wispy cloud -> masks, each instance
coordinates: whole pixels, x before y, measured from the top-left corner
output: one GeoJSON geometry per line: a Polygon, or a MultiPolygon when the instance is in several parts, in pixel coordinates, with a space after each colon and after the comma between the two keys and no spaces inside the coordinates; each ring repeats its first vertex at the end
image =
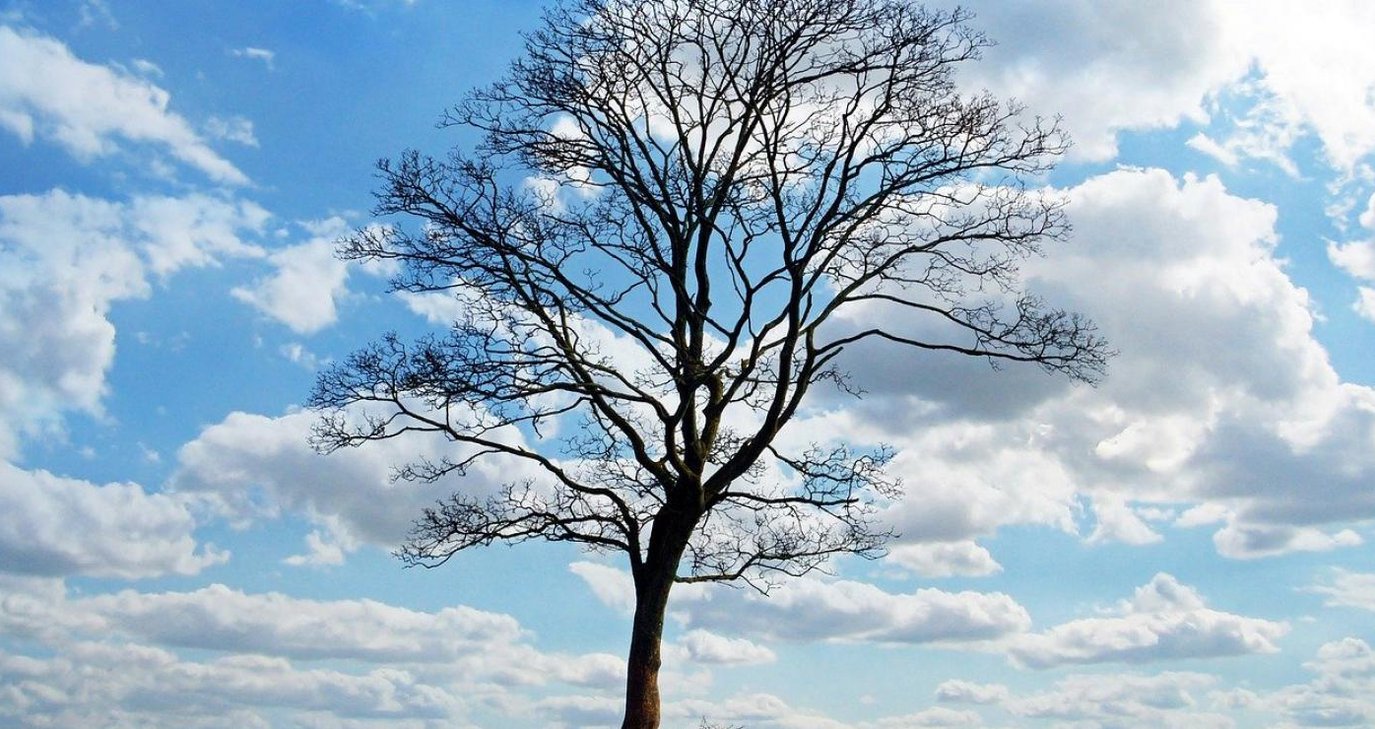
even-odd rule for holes
{"type": "Polygon", "coordinates": [[[88,63],[76,57],[61,41],[32,32],[0,26],[0,129],[6,129],[27,144],[38,138],[50,139],[84,162],[114,153],[123,144],[135,143],[156,144],[174,157],[219,182],[235,185],[247,184],[248,178],[234,165],[211,149],[182,116],[169,110],[170,93],[152,83],[113,67],[88,63]]]}
{"type": "Polygon", "coordinates": [[[258,47],[249,46],[241,48],[232,49],[231,54],[236,57],[262,62],[266,66],[268,70],[275,70],[275,61],[276,55],[274,51],[258,47]]]}

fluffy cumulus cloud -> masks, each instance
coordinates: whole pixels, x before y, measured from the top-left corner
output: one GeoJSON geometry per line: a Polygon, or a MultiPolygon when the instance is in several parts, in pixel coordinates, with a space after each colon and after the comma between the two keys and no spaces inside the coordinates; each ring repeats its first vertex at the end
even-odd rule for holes
{"type": "Polygon", "coordinates": [[[1061,665],[1114,662],[1145,663],[1187,658],[1197,658],[1278,652],[1275,641],[1287,633],[1290,627],[1285,623],[1245,617],[1208,608],[1197,592],[1166,574],[1158,574],[1146,585],[1138,589],[1131,599],[1120,604],[1111,616],[1078,619],[1054,627],[1044,632],[1019,636],[1011,644],[1008,655],[1016,663],[1034,668],[1047,668],[1061,665]]]}
{"type": "MultiPolygon", "coordinates": [[[[1233,3],[1220,4],[1232,36],[1254,59],[1254,72],[1243,86],[1240,104],[1228,104],[1228,94],[1221,95],[1223,106],[1241,107],[1236,121],[1216,146],[1233,157],[1275,160],[1295,176],[1300,172],[1292,161],[1296,142],[1307,134],[1316,140],[1328,165],[1339,173],[1335,204],[1328,210],[1341,229],[1356,222],[1368,229],[1375,229],[1375,216],[1370,212],[1371,186],[1370,166],[1375,148],[1375,54],[1368,40],[1368,29],[1375,25],[1375,8],[1358,0],[1336,0],[1311,7],[1299,7],[1281,0],[1268,0],[1243,6],[1233,3]]],[[[1375,321],[1375,272],[1372,268],[1369,235],[1365,239],[1328,247],[1329,257],[1360,282],[1353,307],[1363,317],[1375,321]]]]}
{"type": "Polygon", "coordinates": [[[1008,687],[998,684],[982,684],[956,679],[945,681],[937,686],[935,694],[937,700],[941,702],[979,704],[994,704],[1006,699],[1009,695],[1008,687]]]}
{"type": "Polygon", "coordinates": [[[152,144],[220,183],[243,184],[248,181],[244,174],[205,143],[186,119],[168,109],[170,95],[165,90],[145,80],[112,67],[89,63],[74,56],[61,41],[30,31],[0,25],[0,126],[27,144],[38,138],[54,141],[82,161],[111,154],[127,143],[152,144]]]}
{"type": "Polygon", "coordinates": [[[1032,280],[1076,308],[1090,312],[1121,350],[1110,379],[1099,391],[1074,403],[1091,422],[1095,459],[1082,462],[1082,473],[1092,482],[1134,482],[1146,491],[1219,500],[1234,508],[1233,521],[1295,528],[1375,514],[1365,483],[1375,463],[1369,456],[1375,432],[1371,390],[1341,383],[1313,335],[1308,296],[1289,279],[1275,255],[1274,208],[1229,194],[1216,178],[1176,180],[1161,171],[1124,171],[1091,180],[1069,192],[1077,242],[1072,253],[1046,262],[1032,280]]]}
{"type": "Polygon", "coordinates": [[[680,600],[676,607],[689,625],[704,625],[719,631],[728,631],[780,640],[830,640],[884,643],[913,643],[952,642],[991,639],[1027,628],[1030,620],[1024,608],[1009,596],[1001,593],[953,592],[925,588],[904,594],[888,593],[875,586],[859,582],[798,579],[788,583],[766,597],[744,590],[719,590],[680,600]]]}
{"type": "MultiPolygon", "coordinates": [[[[1301,173],[1294,151],[1302,138],[1316,139],[1326,164],[1345,180],[1340,197],[1362,199],[1370,193],[1368,169],[1375,142],[1375,107],[1369,90],[1375,86],[1375,61],[1367,30],[1375,24],[1375,9],[1360,0],[1336,0],[1314,7],[1277,0],[1249,3],[1179,1],[1148,6],[1133,3],[1054,0],[1048,2],[972,3],[977,25],[998,42],[981,62],[965,70],[969,85],[1026,102],[1036,114],[1059,115],[1076,143],[1071,155],[1095,160],[1114,157],[1121,132],[1195,127],[1189,146],[1234,168],[1251,160],[1269,163],[1297,178],[1301,173]]],[[[1375,288],[1362,284],[1354,306],[1361,315],[1375,320],[1375,288]]]]}
{"type": "MultiPolygon", "coordinates": [[[[1349,637],[1325,643],[1304,666],[1316,676],[1309,682],[1262,689],[1228,685],[1219,676],[1193,672],[1166,671],[1155,674],[1129,673],[1072,674],[1056,680],[1049,688],[1018,692],[1007,685],[950,680],[937,687],[936,700],[942,705],[974,707],[984,716],[1005,715],[1016,725],[1029,720],[1090,729],[1126,729],[1143,726],[1178,726],[1230,728],[1242,725],[1289,727],[1365,727],[1375,719],[1375,652],[1365,640],[1349,637]]],[[[1002,725],[997,720],[979,725],[1002,725]]]]}
{"type": "Polygon", "coordinates": [[[302,335],[312,333],[336,322],[338,302],[347,293],[348,264],[335,256],[335,240],[348,229],[342,218],[332,218],[325,221],[308,224],[307,229],[312,235],[311,240],[274,251],[267,258],[275,270],[271,275],[246,286],[233,288],[231,294],[302,335]]]}
{"type": "Polygon", "coordinates": [[[1270,715],[1280,720],[1279,727],[1365,727],[1375,723],[1375,656],[1375,651],[1364,639],[1348,637],[1321,645],[1313,659],[1303,665],[1317,676],[1307,683],[1289,685],[1265,692],[1240,687],[1219,693],[1218,700],[1227,706],[1270,715]]]}
{"type": "Polygon", "coordinates": [[[191,592],[150,594],[130,591],[82,599],[79,607],[103,618],[111,628],[157,645],[208,650],[260,653],[298,660],[347,659],[373,663],[448,663],[488,651],[508,651],[523,638],[519,625],[511,617],[460,607],[443,609],[436,613],[425,613],[368,600],[312,601],[275,593],[248,594],[218,584],[191,592]]]}
{"type": "Polygon", "coordinates": [[[987,60],[968,69],[971,84],[1027,103],[1033,111],[1047,116],[1062,114],[1076,145],[1074,154],[1091,159],[1108,159],[1116,154],[1118,132],[1174,127],[1183,121],[1206,122],[1205,100],[1212,92],[1246,73],[1249,55],[1227,36],[1219,3],[1178,0],[1148,5],[1128,2],[1093,2],[1086,0],[1054,0],[1050,2],[972,3],[978,26],[998,43],[985,54],[987,60]]]}
{"type": "Polygon", "coordinates": [[[971,541],[899,544],[891,549],[887,557],[887,562],[898,565],[918,575],[931,577],[970,576],[985,576],[1001,572],[1002,568],[987,549],[971,541]]]}
{"type": "Polygon", "coordinates": [[[1315,132],[1333,166],[1348,168],[1375,149],[1375,106],[1369,94],[1375,82],[1375,53],[1368,41],[1368,29],[1375,25],[1375,8],[1358,0],[1336,0],[1311,7],[1299,7],[1281,0],[1266,0],[1243,7],[1233,3],[1218,3],[1237,42],[1253,55],[1261,73],[1260,81],[1296,118],[1315,132]]]}
{"type": "MultiPolygon", "coordinates": [[[[1358,287],[1358,296],[1351,308],[1364,318],[1375,323],[1375,240],[1355,240],[1343,244],[1329,243],[1327,250],[1329,260],[1361,283],[1358,287]]],[[[1365,227],[1375,230],[1375,221],[1367,221],[1367,217],[1375,217],[1368,211],[1361,219],[1365,227]]],[[[1375,196],[1372,196],[1372,210],[1375,210],[1375,196]]]]}
{"type": "Polygon", "coordinates": [[[686,651],[690,659],[699,663],[729,665],[743,665],[773,663],[777,658],[772,650],[744,639],[724,637],[704,630],[692,630],[678,640],[678,645],[686,651]]]}
{"type": "MultiPolygon", "coordinates": [[[[766,640],[864,642],[896,644],[963,642],[994,639],[1029,628],[1030,618],[1023,607],[1003,593],[953,592],[923,588],[907,594],[893,594],[867,583],[843,580],[823,580],[805,577],[789,581],[764,596],[754,591],[686,584],[677,590],[670,610],[684,626],[766,640]]],[[[606,605],[623,609],[632,603],[633,589],[628,573],[596,563],[577,563],[571,568],[606,605]]]]}
{"type": "Polygon", "coordinates": [[[696,726],[704,719],[710,726],[744,726],[765,729],[857,729],[852,726],[813,711],[791,705],[787,700],[774,694],[758,692],[748,693],[742,692],[720,701],[692,699],[667,703],[664,708],[665,720],[673,719],[675,725],[696,726]]]}
{"type": "Polygon", "coordinates": [[[614,725],[624,709],[624,702],[608,696],[575,695],[552,697],[540,700],[535,707],[538,712],[546,717],[556,729],[570,729],[574,727],[614,725]]]}
{"type": "Polygon", "coordinates": [[[994,569],[978,550],[957,546],[938,551],[929,544],[968,544],[1006,524],[1040,524],[1071,532],[1075,527],[1076,502],[1074,476],[1050,452],[1036,448],[1040,440],[1033,424],[1001,426],[939,420],[906,434],[892,434],[899,451],[890,468],[904,480],[905,498],[887,510],[885,515],[905,541],[923,545],[912,548],[897,546],[891,559],[926,574],[986,572],[994,569]]]}
{"type": "Polygon", "coordinates": [[[390,476],[393,464],[379,448],[344,451],[326,458],[309,447],[310,429],[318,416],[306,410],[275,418],[235,411],[180,449],[179,468],[169,483],[179,492],[208,494],[219,503],[220,512],[232,520],[273,519],[285,513],[304,513],[322,518],[338,514],[346,519],[339,527],[385,544],[394,544],[403,536],[422,503],[431,503],[433,499],[393,485],[390,476]]]}
{"type": "Polygon", "coordinates": [[[106,317],[111,301],[148,294],[141,259],[117,235],[124,225],[118,205],[70,195],[59,191],[43,197],[15,196],[0,198],[0,239],[6,244],[0,251],[0,344],[8,353],[0,363],[0,455],[11,455],[17,447],[17,431],[34,429],[67,407],[96,411],[105,389],[104,378],[114,356],[114,328],[106,317]]]}
{"type": "MultiPolygon", "coordinates": [[[[1120,432],[1098,448],[1098,456],[1139,462],[1148,469],[1164,470],[1187,459],[1188,439],[1169,437],[1189,416],[1200,415],[1207,424],[1223,406],[1274,405],[1284,409],[1301,399],[1314,399],[1319,406],[1331,401],[1337,382],[1321,347],[1312,339],[1307,294],[1290,281],[1275,256],[1274,207],[1231,195],[1216,178],[1177,180],[1161,170],[1125,170],[1092,179],[1069,191],[1075,236],[1074,246],[1031,270],[1032,285],[1092,315],[1120,351],[1102,393],[1116,409],[1147,417],[1125,421],[1120,432]]],[[[1288,417],[1302,417],[1312,411],[1303,407],[1288,417]]]]}
{"type": "Polygon", "coordinates": [[[437,720],[464,726],[475,711],[496,710],[499,714],[530,714],[533,701],[524,692],[538,687],[610,691],[624,682],[623,660],[604,654],[551,654],[530,645],[530,634],[509,616],[459,606],[426,613],[369,600],[312,601],[274,593],[252,594],[215,584],[192,592],[140,593],[132,590],[88,597],[72,593],[58,580],[0,576],[0,627],[8,636],[27,639],[48,647],[41,658],[0,651],[0,719],[28,727],[101,723],[115,716],[121,723],[140,726],[274,726],[282,715],[308,726],[365,726],[404,726],[437,720]]]}
{"type": "Polygon", "coordinates": [[[1327,249],[1328,255],[1332,262],[1354,277],[1369,281],[1375,281],[1375,243],[1367,241],[1361,241],[1345,244],[1329,244],[1327,249]]]}
{"type": "MultiPolygon", "coordinates": [[[[977,711],[940,705],[897,715],[884,716],[870,721],[846,721],[791,703],[783,697],[768,693],[740,693],[723,700],[688,699],[668,702],[664,705],[665,726],[701,726],[700,721],[715,727],[733,726],[766,729],[924,729],[990,726],[977,711]]],[[[603,721],[613,725],[620,716],[615,713],[603,721]]]]}
{"type": "Polygon", "coordinates": [[[881,719],[871,725],[875,729],[931,729],[945,727],[980,727],[985,725],[983,719],[977,712],[966,710],[957,710],[946,707],[936,706],[915,713],[881,719]]]}
{"type": "Polygon", "coordinates": [[[907,483],[907,496],[885,514],[908,544],[950,544],[946,567],[927,564],[941,556],[930,547],[896,549],[894,559],[934,573],[993,569],[970,542],[1008,524],[1042,524],[1080,534],[1094,542],[1158,543],[1178,503],[1201,506],[1176,526],[1214,524],[1219,552],[1242,558],[1358,545],[1363,538],[1343,523],[1375,518],[1375,498],[1367,486],[1375,471],[1375,390],[1341,381],[1314,335],[1309,295],[1290,280],[1277,256],[1274,207],[1231,194],[1217,178],[1175,177],[1162,170],[1125,169],[1092,178],[1067,191],[1074,240],[1026,266],[1029,287],[1056,303],[1091,316],[1118,352],[1106,381],[1096,388],[1072,387],[1030,368],[955,367],[932,356],[905,356],[899,368],[874,352],[858,352],[845,363],[857,382],[878,383],[871,397],[811,418],[806,427],[894,445],[899,452],[890,468],[907,483]]]}
{"type": "Polygon", "coordinates": [[[1238,559],[1251,559],[1268,557],[1297,552],[1323,552],[1364,544],[1364,538],[1351,528],[1329,532],[1319,528],[1261,524],[1233,523],[1224,526],[1214,533],[1213,542],[1221,555],[1238,559]]]}
{"type": "Polygon", "coordinates": [[[340,555],[335,551],[352,549],[364,542],[390,547],[397,545],[424,508],[459,490],[479,496],[530,473],[527,466],[494,458],[482,459],[463,477],[427,484],[393,481],[394,470],[419,458],[458,457],[458,453],[440,437],[391,440],[323,456],[310,447],[311,428],[320,415],[310,411],[299,411],[276,417],[236,412],[206,429],[178,452],[178,468],[169,483],[179,493],[203,495],[212,501],[221,515],[235,522],[277,518],[285,514],[302,514],[322,527],[312,536],[312,549],[296,563],[338,563],[340,555]]]}
{"type": "Polygon", "coordinates": [[[26,471],[0,461],[0,572],[53,576],[70,575],[133,578],[170,574],[194,574],[207,566],[226,561],[228,554],[207,545],[199,545],[193,535],[197,523],[186,500],[164,494],[149,493],[135,483],[97,485],[40,471],[26,471]]]}
{"type": "Polygon", "coordinates": [[[1061,114],[1076,143],[1075,155],[1104,160],[1116,154],[1119,133],[1191,125],[1218,129],[1196,134],[1189,145],[1232,165],[1245,158],[1268,160],[1297,175],[1289,150],[1302,135],[1313,133],[1333,166],[1348,171],[1375,148],[1375,107],[1367,93],[1375,79],[1375,63],[1366,32],[1375,22],[1375,11],[1359,0],[1337,0],[1312,8],[1276,0],[1245,4],[1177,0],[1163,5],[1075,0],[1052,0],[1048,2],[972,3],[977,25],[997,42],[983,61],[966,70],[971,85],[1025,101],[1037,114],[1061,114]]]}
{"type": "Polygon", "coordinates": [[[1230,717],[1203,708],[1204,693],[1218,682],[1216,677],[1195,673],[1167,672],[1155,675],[1117,674],[1076,675],[1057,681],[1051,690],[1005,699],[1004,706],[1014,716],[1026,719],[1052,720],[1095,729],[1112,729],[1142,726],[1184,726],[1204,728],[1229,729],[1236,724],[1230,717]]]}
{"type": "Polygon", "coordinates": [[[243,239],[259,232],[268,214],[256,205],[203,195],[137,197],[127,202],[116,202],[55,190],[39,195],[0,196],[0,347],[8,353],[0,362],[0,457],[15,453],[18,435],[54,425],[63,410],[80,410],[99,414],[106,376],[115,355],[115,330],[108,313],[115,302],[150,295],[149,273],[165,275],[185,267],[210,265],[226,257],[260,256],[260,249],[243,239]]]}
{"type": "Polygon", "coordinates": [[[461,700],[405,671],[380,668],[359,675],[328,669],[299,669],[284,659],[247,655],[231,655],[200,662],[186,661],[170,651],[147,646],[85,642],[51,658],[31,658],[0,652],[0,675],[7,685],[0,713],[23,726],[65,726],[116,722],[121,725],[155,727],[269,727],[270,711],[320,715],[336,720],[409,720],[438,719],[461,711],[461,700]]]}
{"type": "Polygon", "coordinates": [[[1318,678],[1306,686],[1294,687],[1280,693],[1271,700],[1297,722],[1318,725],[1342,725],[1358,726],[1375,722],[1375,651],[1365,640],[1350,637],[1325,644],[1319,648],[1314,660],[1304,666],[1317,674],[1318,678]]]}

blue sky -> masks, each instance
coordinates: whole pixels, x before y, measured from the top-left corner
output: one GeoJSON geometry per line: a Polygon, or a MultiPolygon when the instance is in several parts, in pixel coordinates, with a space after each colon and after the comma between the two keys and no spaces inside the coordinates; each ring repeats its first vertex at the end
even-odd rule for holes
{"type": "MultiPolygon", "coordinates": [[[[761,597],[747,590],[682,588],[671,603],[664,678],[666,726],[695,726],[700,717],[752,727],[1259,727],[1375,725],[1375,331],[1375,7],[1366,3],[1018,1],[972,3],[977,25],[999,42],[960,81],[1062,117],[1077,146],[1046,181],[1067,195],[1074,234],[1025,269],[1029,286],[1093,317],[1120,353],[1101,387],[1078,387],[1029,371],[877,353],[851,363],[864,400],[820,399],[799,428],[894,444],[907,495],[883,515],[903,535],[883,561],[841,563],[761,597]]],[[[256,727],[590,727],[616,725],[629,620],[623,564],[558,546],[532,545],[465,553],[441,570],[404,570],[388,551],[443,488],[390,484],[389,467],[444,445],[406,440],[321,458],[305,443],[313,415],[300,410],[318,368],[389,329],[420,334],[444,319],[432,305],[386,293],[386,271],[334,260],[332,240],[370,219],[373,161],[412,146],[437,153],[473,139],[433,124],[446,107],[501,72],[538,16],[536,1],[336,0],[147,3],[115,0],[0,0],[0,724],[23,726],[256,727]]],[[[471,474],[477,488],[502,478],[490,467],[471,474]]]]}

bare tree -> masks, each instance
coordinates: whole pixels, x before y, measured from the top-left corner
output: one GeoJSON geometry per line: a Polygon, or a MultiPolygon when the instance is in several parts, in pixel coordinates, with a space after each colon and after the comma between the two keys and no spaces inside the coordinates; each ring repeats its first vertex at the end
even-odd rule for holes
{"type": "Polygon", "coordinates": [[[854,391],[837,362],[847,347],[870,340],[1000,362],[1028,362],[1085,382],[1100,376],[1108,353],[1090,323],[1018,292],[1017,263],[1065,233],[1061,200],[1033,186],[1066,146],[1055,123],[1023,119],[1017,106],[957,91],[952,74],[987,44],[960,13],[931,12],[904,0],[568,0],[548,11],[503,80],[471,94],[443,119],[484,135],[473,154],[433,158],[414,152],[381,163],[377,213],[419,221],[417,226],[368,227],[341,241],[344,258],[400,262],[397,291],[454,297],[457,318],[447,331],[409,344],[391,334],[322,374],[310,402],[323,413],[316,442],[325,451],[429,430],[463,446],[452,459],[408,464],[401,477],[433,481],[493,455],[523,461],[540,474],[485,497],[460,492],[422,515],[400,554],[409,564],[437,565],[468,547],[535,538],[626,554],[636,596],[623,728],[658,727],[660,648],[666,606],[673,583],[743,580],[761,590],[847,553],[875,557],[890,534],[874,520],[875,509],[899,493],[884,471],[889,452],[856,448],[832,434],[800,447],[796,436],[778,437],[822,381],[854,391]]]}

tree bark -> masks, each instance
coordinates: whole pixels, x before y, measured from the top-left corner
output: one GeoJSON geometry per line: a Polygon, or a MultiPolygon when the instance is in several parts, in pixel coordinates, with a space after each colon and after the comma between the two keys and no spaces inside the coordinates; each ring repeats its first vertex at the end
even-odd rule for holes
{"type": "Polygon", "coordinates": [[[661,646],[666,608],[682,555],[696,524],[697,518],[670,505],[664,508],[655,524],[647,557],[635,577],[636,601],[627,666],[625,714],[621,729],[659,729],[661,701],[658,682],[659,671],[662,663],[661,646]]]}
{"type": "Polygon", "coordinates": [[[667,578],[653,580],[643,588],[637,588],[637,600],[627,665],[626,704],[622,729],[657,729],[660,725],[660,699],[658,676],[661,665],[661,643],[665,612],[672,581],[671,573],[667,578]]]}

